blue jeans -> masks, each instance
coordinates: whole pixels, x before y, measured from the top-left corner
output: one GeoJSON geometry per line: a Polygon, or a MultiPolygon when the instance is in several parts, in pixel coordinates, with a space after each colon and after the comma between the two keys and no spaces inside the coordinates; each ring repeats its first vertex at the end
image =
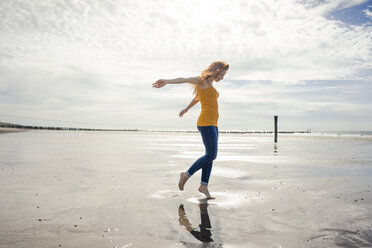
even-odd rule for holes
{"type": "Polygon", "coordinates": [[[198,126],[198,129],[201,134],[202,138],[205,148],[205,155],[196,160],[192,166],[188,169],[187,174],[191,176],[200,169],[202,169],[201,184],[208,185],[209,179],[211,173],[213,162],[217,158],[218,142],[218,128],[215,126],[198,126]]]}

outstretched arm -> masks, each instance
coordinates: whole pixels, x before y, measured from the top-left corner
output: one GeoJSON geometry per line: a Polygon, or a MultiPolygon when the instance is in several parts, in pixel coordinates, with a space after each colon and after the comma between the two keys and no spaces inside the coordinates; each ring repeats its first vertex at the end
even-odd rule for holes
{"type": "Polygon", "coordinates": [[[199,78],[197,77],[188,77],[190,78],[185,78],[167,79],[160,79],[153,83],[153,87],[156,88],[160,88],[166,85],[167,84],[178,84],[187,83],[198,84],[199,82],[199,78]]]}
{"type": "Polygon", "coordinates": [[[194,97],[188,106],[179,113],[179,117],[183,117],[184,114],[192,107],[199,102],[199,100],[197,96],[195,97],[194,97]]]}

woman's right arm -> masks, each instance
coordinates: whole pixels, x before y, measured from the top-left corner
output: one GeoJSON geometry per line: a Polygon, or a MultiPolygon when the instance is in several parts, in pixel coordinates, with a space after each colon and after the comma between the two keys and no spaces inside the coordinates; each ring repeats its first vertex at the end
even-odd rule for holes
{"type": "Polygon", "coordinates": [[[194,97],[188,106],[179,113],[179,117],[183,117],[184,114],[192,107],[199,102],[199,100],[197,96],[195,97],[194,97]]]}
{"type": "Polygon", "coordinates": [[[158,88],[160,88],[166,85],[167,84],[178,84],[187,83],[198,84],[199,82],[199,77],[188,77],[190,78],[185,78],[167,79],[160,79],[156,81],[153,85],[153,87],[158,88]]]}

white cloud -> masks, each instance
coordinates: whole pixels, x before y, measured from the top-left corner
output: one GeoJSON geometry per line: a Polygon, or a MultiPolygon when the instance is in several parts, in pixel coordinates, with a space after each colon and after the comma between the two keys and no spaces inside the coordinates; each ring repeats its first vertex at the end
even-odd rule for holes
{"type": "Polygon", "coordinates": [[[372,19],[372,11],[369,10],[369,8],[372,8],[372,5],[371,5],[369,6],[368,7],[368,8],[364,10],[363,11],[363,12],[365,15],[366,16],[371,19],[372,19]]]}

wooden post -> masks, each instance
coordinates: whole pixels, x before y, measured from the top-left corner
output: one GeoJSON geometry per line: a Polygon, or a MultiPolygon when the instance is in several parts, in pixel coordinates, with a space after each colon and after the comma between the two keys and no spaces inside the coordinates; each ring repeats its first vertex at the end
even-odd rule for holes
{"type": "Polygon", "coordinates": [[[278,116],[274,116],[274,142],[277,142],[277,138],[278,128],[277,129],[278,125],[277,127],[278,116]]]}

